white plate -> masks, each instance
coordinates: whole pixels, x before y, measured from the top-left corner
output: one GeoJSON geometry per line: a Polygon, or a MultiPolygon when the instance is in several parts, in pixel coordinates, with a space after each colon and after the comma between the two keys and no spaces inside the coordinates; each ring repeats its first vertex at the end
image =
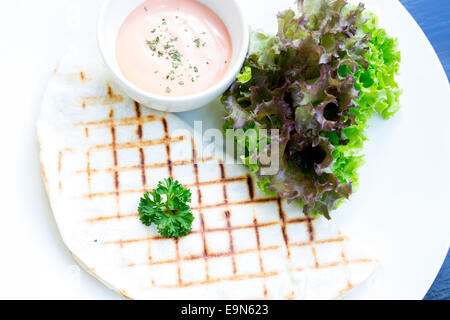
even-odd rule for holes
{"type": "MultiPolygon", "coordinates": [[[[450,195],[448,162],[450,163],[450,132],[448,124],[450,117],[450,93],[448,81],[436,55],[423,33],[404,8],[395,0],[365,0],[367,7],[379,14],[381,23],[393,35],[399,37],[403,59],[399,81],[404,91],[402,98],[403,109],[391,121],[373,120],[369,133],[370,139],[365,150],[367,163],[361,172],[361,188],[347,204],[334,213],[334,217],[345,230],[373,251],[383,263],[375,277],[351,294],[349,298],[421,299],[429,288],[441,265],[450,244],[450,214],[447,202],[450,195]]],[[[52,298],[115,299],[120,297],[79,269],[61,241],[49,208],[41,177],[35,129],[35,122],[44,88],[54,66],[70,44],[95,46],[95,26],[101,0],[16,0],[1,2],[0,6],[1,94],[2,110],[1,125],[0,187],[2,218],[0,225],[0,298],[52,298]]],[[[242,4],[247,10],[251,25],[271,31],[276,28],[275,12],[292,4],[293,0],[242,0],[242,4]]],[[[203,109],[181,115],[186,120],[203,119],[206,127],[219,126],[222,109],[217,103],[203,109]]]]}

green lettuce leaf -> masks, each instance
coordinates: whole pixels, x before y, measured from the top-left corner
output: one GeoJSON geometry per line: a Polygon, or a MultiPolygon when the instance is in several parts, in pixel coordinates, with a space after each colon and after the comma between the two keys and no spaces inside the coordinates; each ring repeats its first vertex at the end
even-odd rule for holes
{"type": "Polygon", "coordinates": [[[362,152],[369,118],[377,114],[386,119],[392,117],[399,109],[400,91],[394,77],[399,71],[400,56],[397,41],[388,35],[384,29],[379,28],[376,16],[364,10],[364,5],[352,6],[344,0],[300,0],[298,12],[287,10],[278,14],[278,31],[275,36],[252,30],[249,53],[243,67],[236,80],[221,99],[228,113],[223,129],[279,129],[279,156],[280,168],[277,174],[270,176],[262,176],[262,164],[249,161],[258,157],[259,149],[251,146],[245,138],[236,142],[245,147],[245,153],[239,156],[259,178],[258,186],[265,193],[278,194],[291,200],[302,202],[305,214],[321,214],[329,218],[330,212],[351,195],[354,186],[358,186],[358,170],[364,163],[362,152]]]}

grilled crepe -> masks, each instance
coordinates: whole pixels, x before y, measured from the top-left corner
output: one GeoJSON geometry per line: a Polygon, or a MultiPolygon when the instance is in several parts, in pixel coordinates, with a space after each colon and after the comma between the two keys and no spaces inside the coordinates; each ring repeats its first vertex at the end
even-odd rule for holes
{"type": "Polygon", "coordinates": [[[53,212],[63,240],[81,266],[98,279],[127,298],[140,299],[328,299],[337,297],[358,285],[372,273],[376,264],[371,258],[353,246],[351,241],[337,230],[333,223],[321,218],[314,219],[303,215],[301,208],[276,197],[266,197],[259,192],[254,179],[243,166],[227,164],[222,160],[201,153],[188,125],[172,114],[161,113],[141,106],[128,98],[110,80],[96,52],[73,50],[65,56],[55,71],[46,91],[38,124],[42,169],[53,212]],[[195,218],[192,234],[180,239],[162,239],[154,227],[146,227],[140,222],[137,212],[139,199],[145,191],[154,188],[158,181],[169,176],[178,180],[192,191],[193,197],[192,207],[195,218]]]}

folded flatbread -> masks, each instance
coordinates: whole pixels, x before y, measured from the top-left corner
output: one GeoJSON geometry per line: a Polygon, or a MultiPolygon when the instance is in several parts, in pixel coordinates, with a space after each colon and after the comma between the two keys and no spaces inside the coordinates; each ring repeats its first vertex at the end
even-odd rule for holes
{"type": "Polygon", "coordinates": [[[76,49],[67,54],[56,69],[47,89],[38,123],[42,169],[53,212],[63,240],[77,261],[90,273],[109,287],[128,298],[140,299],[327,299],[339,297],[365,280],[374,270],[376,263],[337,230],[333,223],[324,219],[304,216],[300,208],[277,197],[266,197],[259,192],[254,180],[243,166],[226,164],[222,159],[207,156],[198,150],[189,126],[174,115],[162,113],[141,106],[124,95],[122,91],[112,83],[97,53],[76,49]],[[158,181],[170,176],[191,189],[193,196],[192,208],[195,218],[192,234],[178,240],[161,238],[154,227],[146,227],[140,222],[137,212],[138,201],[144,192],[155,187],[158,181]]]}

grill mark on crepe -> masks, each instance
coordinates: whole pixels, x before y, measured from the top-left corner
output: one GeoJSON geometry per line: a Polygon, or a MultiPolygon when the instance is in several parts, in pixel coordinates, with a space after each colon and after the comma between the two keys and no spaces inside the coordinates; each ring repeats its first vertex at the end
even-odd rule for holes
{"type": "Polygon", "coordinates": [[[62,182],[61,177],[62,167],[62,163],[64,154],[70,152],[74,152],[73,149],[68,148],[64,148],[58,152],[58,159],[57,170],[59,178],[58,184],[58,188],[61,192],[62,190],[62,182]]]}
{"type": "Polygon", "coordinates": [[[200,220],[201,234],[203,245],[203,259],[205,263],[205,271],[206,279],[208,280],[210,279],[208,259],[208,249],[205,234],[205,225],[202,208],[203,208],[202,203],[202,197],[200,185],[199,173],[195,143],[193,138],[191,138],[192,152],[193,168],[198,198],[198,208],[197,208],[199,215],[200,220]]]}
{"type": "MultiPolygon", "coordinates": [[[[262,256],[261,251],[262,253],[260,238],[259,229],[257,220],[256,216],[254,216],[253,223],[255,231],[257,247],[258,257],[259,262],[260,266],[260,271],[263,275],[265,273],[262,256]]],[[[266,284],[264,282],[263,287],[263,294],[266,299],[268,294],[266,284]]]]}
{"type": "MultiPolygon", "coordinates": [[[[341,245],[341,257],[342,261],[344,264],[348,264],[348,261],[345,254],[343,245],[341,245]]],[[[349,278],[347,276],[347,287],[342,290],[350,290],[354,287],[349,278]]],[[[339,234],[341,237],[340,231],[339,234]]]]}
{"type": "Polygon", "coordinates": [[[170,142],[171,138],[169,133],[167,120],[164,118],[162,118],[163,129],[164,131],[165,137],[164,137],[166,149],[167,159],[167,164],[169,172],[169,176],[172,177],[172,163],[170,153],[170,142]]]}
{"type": "Polygon", "coordinates": [[[229,243],[231,258],[232,262],[233,274],[237,274],[237,270],[235,258],[235,251],[234,247],[232,231],[233,229],[231,225],[230,217],[230,213],[227,209],[224,213],[226,218],[227,224],[227,229],[226,227],[229,237],[229,243]]]}
{"type": "MultiPolygon", "coordinates": [[[[172,167],[179,166],[193,165],[192,160],[179,160],[172,162],[172,167]]],[[[136,165],[126,166],[121,166],[119,169],[120,172],[130,171],[137,170],[141,168],[141,164],[136,165]]],[[[163,163],[145,164],[145,169],[149,169],[162,168],[167,167],[167,163],[163,163]]],[[[247,179],[244,177],[237,177],[233,178],[227,178],[223,181],[226,183],[238,182],[242,182],[247,179]]],[[[107,168],[103,169],[91,169],[91,173],[109,173],[113,172],[114,168],[107,168]]],[[[216,184],[221,182],[221,180],[212,180],[210,181],[201,182],[200,185],[203,186],[216,184]]],[[[122,190],[126,193],[135,192],[137,193],[141,190],[135,189],[128,190],[122,190]]],[[[190,184],[183,184],[184,187],[192,187],[196,185],[194,182],[190,184]]],[[[87,170],[78,170],[74,173],[79,174],[84,174],[87,170]]],[[[205,161],[213,160],[213,158],[204,158],[205,161]]]]}
{"type": "MultiPolygon", "coordinates": [[[[146,265],[152,266],[153,265],[160,265],[178,263],[176,262],[180,260],[177,258],[174,259],[162,260],[150,262],[146,265]]],[[[230,257],[232,256],[231,252],[217,252],[213,253],[210,253],[208,257],[211,258],[219,258],[230,257]]],[[[191,261],[203,259],[205,257],[201,254],[193,254],[189,255],[183,256],[183,260],[187,261],[191,261]]],[[[241,255],[258,252],[258,249],[256,248],[252,249],[247,249],[239,250],[234,253],[236,255],[241,255]]],[[[261,251],[271,251],[280,249],[282,245],[274,245],[266,247],[261,251]]],[[[137,264],[132,265],[128,263],[127,267],[133,267],[137,264]]],[[[167,239],[162,237],[161,237],[161,239],[167,239]]],[[[123,244],[127,244],[124,241],[123,244]]]]}
{"type": "Polygon", "coordinates": [[[314,231],[311,218],[308,216],[306,216],[306,220],[308,229],[309,237],[310,242],[313,242],[315,237],[314,236],[314,231]]]}
{"type": "MultiPolygon", "coordinates": [[[[146,241],[151,240],[157,240],[166,239],[159,235],[155,235],[150,237],[140,238],[134,239],[122,240],[123,243],[133,243],[146,241]]],[[[228,230],[227,226],[222,228],[206,228],[204,231],[205,233],[220,232],[224,232],[228,230]]],[[[253,229],[255,225],[251,224],[253,225],[233,226],[231,230],[240,230],[253,229]]],[[[258,226],[260,228],[278,225],[280,222],[268,222],[264,223],[259,223],[258,226]]],[[[87,220],[89,222],[93,220],[100,221],[110,220],[115,217],[103,217],[95,218],[87,220]],[[103,220],[97,220],[101,218],[103,220]]],[[[130,215],[122,215],[122,218],[127,217],[132,217],[134,218],[139,217],[139,214],[134,214],[130,215]]],[[[107,241],[103,244],[118,244],[120,241],[107,241]]],[[[327,239],[327,241],[332,242],[340,241],[341,237],[336,239],[327,239]]],[[[197,234],[203,232],[199,230],[193,230],[190,234],[197,234]]],[[[309,243],[302,243],[299,245],[308,245],[309,243]]]]}
{"type": "Polygon", "coordinates": [[[249,195],[250,200],[253,200],[254,198],[254,193],[253,180],[251,176],[249,175],[247,175],[247,183],[249,195]]]}
{"type": "MultiPolygon", "coordinates": [[[[104,100],[98,101],[102,98],[95,96],[91,97],[85,97],[81,99],[81,104],[83,109],[84,109],[89,106],[109,106],[117,104],[122,102],[126,99],[120,94],[115,94],[112,89],[110,85],[106,83],[107,90],[106,95],[102,99],[104,100]]],[[[77,107],[80,104],[76,104],[77,107]]]]}
{"type": "MultiPolygon", "coordinates": [[[[122,126],[142,124],[153,122],[162,120],[161,118],[154,115],[150,115],[142,116],[142,114],[139,118],[135,117],[125,118],[119,120],[113,121],[116,126],[122,126]]],[[[109,128],[112,122],[111,119],[104,119],[104,120],[84,122],[74,124],[74,128],[81,127],[91,127],[94,129],[109,128]]]]}
{"type": "Polygon", "coordinates": [[[287,252],[287,257],[289,260],[290,256],[289,239],[287,234],[286,227],[285,214],[281,204],[281,199],[279,198],[277,198],[277,202],[279,217],[281,229],[287,252]]]}
{"type": "Polygon", "coordinates": [[[124,101],[124,97],[122,95],[118,94],[118,95],[107,96],[101,101],[99,101],[98,97],[86,97],[81,101],[83,102],[85,107],[92,106],[108,106],[123,102],[124,101]]]}
{"type": "Polygon", "coordinates": [[[307,228],[308,226],[309,239],[311,244],[311,248],[315,265],[316,268],[320,267],[319,266],[319,261],[318,261],[316,249],[314,245],[315,239],[314,230],[311,217],[308,215],[306,216],[307,228]]]}
{"type": "Polygon", "coordinates": [[[62,150],[58,152],[58,173],[61,173],[62,163],[62,150]]]}
{"type": "Polygon", "coordinates": [[[87,197],[90,199],[94,198],[93,197],[91,186],[91,173],[90,156],[90,152],[89,149],[86,153],[86,170],[87,182],[88,192],[87,197]]]}
{"type": "Polygon", "coordinates": [[[314,263],[316,268],[320,268],[318,267],[320,266],[318,261],[316,248],[313,246],[311,246],[312,253],[313,255],[314,263]]]}
{"type": "MultiPolygon", "coordinates": [[[[114,185],[117,209],[117,216],[120,220],[121,216],[119,204],[120,194],[120,182],[119,180],[118,161],[116,145],[116,129],[114,125],[115,124],[112,124],[110,129],[111,133],[112,143],[111,142],[112,148],[113,161],[114,169],[114,185]]],[[[111,108],[109,115],[109,119],[114,119],[114,110],[111,108]]],[[[108,85],[108,91],[112,89],[108,85]]],[[[112,94],[112,92],[108,94],[112,94]]]]}
{"type": "Polygon", "coordinates": [[[146,189],[146,182],[145,165],[145,156],[144,152],[142,148],[139,148],[140,158],[141,176],[142,184],[144,189],[146,189]]]}
{"type": "MultiPolygon", "coordinates": [[[[139,148],[139,146],[152,146],[170,143],[173,142],[177,142],[185,140],[187,138],[184,136],[179,136],[181,137],[167,138],[165,137],[161,139],[155,140],[144,140],[141,144],[134,142],[130,142],[120,143],[115,145],[116,150],[131,149],[139,148]]],[[[90,150],[100,151],[103,150],[109,150],[112,148],[112,144],[106,144],[104,145],[97,145],[90,147],[90,150]]]]}
{"type": "MultiPolygon", "coordinates": [[[[118,245],[122,246],[129,244],[148,241],[168,240],[160,235],[156,235],[151,237],[139,239],[118,240],[114,241],[106,241],[102,244],[109,245],[118,245]]],[[[259,234],[257,240],[257,248],[239,250],[235,250],[234,255],[239,255],[257,252],[260,250],[260,252],[276,250],[282,247],[279,245],[273,245],[262,248],[260,241],[259,234]]],[[[319,267],[313,267],[320,269],[344,265],[352,263],[370,263],[374,261],[371,259],[356,259],[354,260],[347,260],[321,264],[319,267]]],[[[255,218],[252,225],[236,227],[233,227],[233,230],[261,228],[272,225],[276,225],[279,223],[271,223],[259,224],[255,218]]],[[[314,242],[317,244],[332,243],[341,243],[347,239],[344,237],[340,237],[333,239],[326,239],[314,242]]],[[[209,253],[208,258],[230,257],[233,253],[224,251],[226,252],[221,252],[209,253]]],[[[165,260],[151,262],[150,265],[161,264],[168,264],[176,262],[178,259],[171,259],[165,260]]],[[[188,255],[183,258],[185,260],[196,260],[201,259],[205,256],[203,254],[199,255],[193,254],[192,255],[188,255]]],[[[215,229],[207,229],[206,232],[218,232],[227,231],[223,228],[219,228],[215,229]]],[[[292,243],[291,246],[306,246],[311,244],[306,242],[304,243],[292,243]]],[[[193,231],[192,234],[197,234],[201,231],[193,231]]],[[[304,270],[304,268],[297,268],[294,270],[304,270]]],[[[129,264],[130,267],[136,266],[136,264],[129,264]]],[[[260,270],[264,270],[263,266],[260,270]]]]}
{"type": "Polygon", "coordinates": [[[124,101],[124,97],[120,94],[117,94],[113,93],[113,91],[111,87],[108,83],[106,83],[107,89],[107,96],[105,100],[103,102],[104,105],[110,105],[119,103],[124,101]]]}
{"type": "Polygon", "coordinates": [[[107,83],[106,82],[107,90],[107,94],[108,98],[112,98],[113,96],[113,92],[111,86],[107,83]]]}
{"type": "MultiPolygon", "coordinates": [[[[145,155],[142,146],[140,146],[139,149],[140,164],[141,176],[142,185],[143,189],[146,189],[146,183],[145,162],[145,155]]],[[[139,119],[138,125],[136,133],[138,138],[139,144],[143,143],[142,142],[143,132],[142,123],[140,122],[141,118],[141,112],[139,104],[136,102],[134,102],[136,117],[138,119],[139,119]]]]}
{"type": "Polygon", "coordinates": [[[62,169],[62,162],[64,153],[73,153],[74,151],[73,149],[67,148],[63,148],[65,149],[61,149],[58,153],[58,168],[57,166],[58,173],[61,173],[62,169]]]}
{"type": "MultiPolygon", "coordinates": [[[[80,71],[68,74],[68,78],[71,80],[76,80],[80,82],[78,83],[87,83],[87,82],[92,80],[91,78],[87,77],[85,72],[81,69],[80,70],[80,71]]],[[[54,72],[56,73],[57,70],[55,68],[54,72]]]]}
{"type": "Polygon", "coordinates": [[[59,151],[58,156],[58,176],[59,174],[58,188],[61,192],[62,189],[62,183],[60,175],[61,174],[62,158],[62,151],[59,151]]]}
{"type": "MultiPolygon", "coordinates": [[[[190,282],[182,283],[184,284],[180,287],[189,287],[197,285],[207,285],[221,282],[226,281],[239,281],[252,279],[256,279],[260,278],[260,279],[273,277],[279,274],[278,272],[274,271],[263,274],[253,274],[235,275],[227,277],[220,277],[215,279],[211,279],[203,281],[190,282]]],[[[174,285],[162,285],[161,288],[178,288],[178,286],[174,285]]]]}
{"type": "MultiPolygon", "coordinates": [[[[106,241],[102,243],[107,244],[119,244],[120,241],[123,244],[127,244],[131,243],[142,242],[150,240],[159,240],[166,239],[159,235],[155,235],[149,237],[132,239],[112,241],[106,241]]],[[[343,242],[349,239],[340,235],[339,237],[319,240],[314,241],[315,244],[336,243],[343,242]]],[[[256,225],[252,224],[251,225],[235,226],[232,227],[232,230],[241,230],[254,229],[256,225]]],[[[272,226],[279,225],[279,222],[268,222],[264,223],[258,223],[256,227],[261,228],[272,226]]],[[[227,227],[223,228],[206,228],[204,232],[208,233],[213,232],[222,232],[227,231],[227,227]]],[[[291,243],[290,246],[306,246],[311,245],[311,242],[307,241],[308,242],[291,243]]],[[[292,220],[288,221],[288,223],[296,223],[298,222],[297,218],[292,220]]],[[[190,234],[197,234],[202,231],[197,230],[193,230],[190,234]]],[[[138,217],[138,214],[133,214],[132,217],[138,217]]]]}
{"type": "Polygon", "coordinates": [[[343,242],[347,240],[349,240],[345,237],[340,236],[336,238],[325,239],[321,240],[315,240],[314,242],[308,241],[302,242],[290,243],[290,246],[297,247],[309,246],[313,244],[317,244],[336,243],[343,242]]]}
{"type": "Polygon", "coordinates": [[[376,261],[372,259],[360,258],[362,259],[355,259],[351,260],[341,261],[326,263],[321,264],[317,269],[322,269],[339,266],[353,264],[368,263],[372,263],[376,261]]]}
{"type": "MultiPolygon", "coordinates": [[[[224,277],[220,277],[213,279],[200,281],[184,282],[181,286],[175,285],[161,285],[157,287],[165,288],[172,288],[187,287],[199,285],[206,285],[226,281],[236,281],[259,278],[262,279],[267,279],[279,275],[279,271],[269,271],[271,272],[249,274],[235,275],[224,277]]],[[[317,269],[324,269],[334,267],[343,266],[343,263],[335,262],[337,263],[324,264],[317,269]]],[[[374,261],[370,259],[358,259],[349,261],[348,263],[373,263],[374,261]]],[[[350,288],[348,285],[346,287],[339,291],[339,295],[350,290],[354,287],[353,284],[350,288]]],[[[176,261],[161,261],[153,264],[168,264],[173,263],[176,261]]],[[[297,268],[295,269],[291,269],[291,272],[295,270],[299,271],[306,270],[301,268],[297,268]]],[[[192,256],[193,257],[189,258],[195,260],[199,258],[192,256]]],[[[277,246],[277,248],[273,248],[273,251],[277,249],[281,246],[277,246]]],[[[267,288],[264,289],[266,295],[267,288]]],[[[241,254],[241,252],[238,253],[241,254]]]]}
{"type": "Polygon", "coordinates": [[[223,197],[226,208],[227,207],[225,211],[224,212],[226,218],[227,226],[227,230],[229,238],[229,242],[232,264],[233,270],[233,274],[237,274],[236,260],[235,262],[234,251],[234,246],[233,241],[232,228],[230,218],[230,211],[229,211],[227,206],[228,202],[227,187],[225,181],[226,174],[224,165],[222,161],[219,161],[219,165],[221,177],[221,181],[223,193],[223,197]]]}
{"type": "MultiPolygon", "coordinates": [[[[268,203],[278,200],[275,198],[265,198],[261,199],[247,200],[225,203],[210,204],[194,207],[193,205],[191,208],[192,210],[207,209],[211,209],[220,208],[226,206],[236,206],[249,204],[262,203],[268,203]]],[[[115,194],[115,192],[100,192],[98,193],[93,193],[81,196],[81,198],[96,197],[105,197],[110,196],[115,194]]],[[[125,190],[121,191],[121,194],[142,193],[146,191],[143,189],[133,189],[131,190],[125,190]]],[[[99,217],[104,220],[114,218],[109,216],[99,217]]],[[[198,184],[201,186],[203,184],[198,184]]]]}
{"type": "Polygon", "coordinates": [[[137,134],[139,139],[142,139],[142,126],[141,121],[142,117],[140,107],[138,103],[136,102],[134,102],[135,111],[136,115],[136,118],[138,123],[138,127],[137,134]]]}
{"type": "Polygon", "coordinates": [[[183,283],[183,281],[181,273],[181,260],[179,246],[179,239],[177,238],[173,241],[175,241],[176,257],[177,271],[178,284],[181,286],[183,283]]]}

